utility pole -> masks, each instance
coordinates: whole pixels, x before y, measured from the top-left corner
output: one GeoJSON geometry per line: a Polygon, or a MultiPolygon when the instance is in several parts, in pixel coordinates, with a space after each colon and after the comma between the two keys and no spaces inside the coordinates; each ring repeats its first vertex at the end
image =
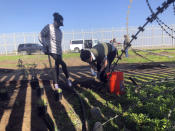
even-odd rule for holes
{"type": "Polygon", "coordinates": [[[128,10],[127,10],[126,23],[126,34],[128,35],[129,34],[128,31],[128,22],[130,11],[131,5],[133,0],[129,0],[128,10]]]}

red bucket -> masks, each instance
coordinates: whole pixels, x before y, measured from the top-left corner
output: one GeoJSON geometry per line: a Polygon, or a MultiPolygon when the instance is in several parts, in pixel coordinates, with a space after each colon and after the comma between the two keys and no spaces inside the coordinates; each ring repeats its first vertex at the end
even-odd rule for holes
{"type": "Polygon", "coordinates": [[[109,72],[108,74],[107,72],[107,77],[109,80],[109,89],[110,93],[115,93],[116,95],[120,95],[124,94],[124,81],[123,72],[112,72],[111,77],[109,72]],[[110,80],[109,78],[110,76],[110,80]]]}

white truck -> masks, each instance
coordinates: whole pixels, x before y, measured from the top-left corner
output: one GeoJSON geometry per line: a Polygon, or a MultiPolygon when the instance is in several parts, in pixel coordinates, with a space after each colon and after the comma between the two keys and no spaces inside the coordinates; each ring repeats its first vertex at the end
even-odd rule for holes
{"type": "Polygon", "coordinates": [[[80,52],[81,49],[89,49],[98,44],[100,42],[98,40],[94,40],[90,39],[92,40],[88,39],[84,40],[82,39],[78,39],[80,40],[71,40],[70,43],[70,50],[74,52],[80,52]]]}

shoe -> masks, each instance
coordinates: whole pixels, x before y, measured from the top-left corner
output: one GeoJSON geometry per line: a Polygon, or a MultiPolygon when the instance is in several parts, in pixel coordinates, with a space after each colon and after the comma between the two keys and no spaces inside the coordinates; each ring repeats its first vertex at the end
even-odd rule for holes
{"type": "Polygon", "coordinates": [[[67,83],[70,88],[72,85],[72,83],[70,79],[67,79],[67,83]]]}

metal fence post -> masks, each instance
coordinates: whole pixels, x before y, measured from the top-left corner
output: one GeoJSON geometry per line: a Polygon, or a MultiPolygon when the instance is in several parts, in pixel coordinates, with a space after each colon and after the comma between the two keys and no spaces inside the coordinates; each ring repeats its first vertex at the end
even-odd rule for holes
{"type": "Polygon", "coordinates": [[[64,38],[64,31],[62,31],[62,41],[63,49],[63,53],[65,51],[65,47],[64,38]]]}
{"type": "Polygon", "coordinates": [[[16,34],[14,32],[13,36],[14,40],[13,39],[14,42],[14,46],[16,56],[18,54],[17,50],[16,41],[16,34]]]}
{"type": "Polygon", "coordinates": [[[93,34],[93,29],[91,29],[91,39],[94,39],[93,34]]]}
{"type": "Polygon", "coordinates": [[[26,38],[25,33],[23,33],[24,41],[25,44],[26,42],[26,38]]]}
{"type": "Polygon", "coordinates": [[[104,32],[102,28],[102,40],[104,43],[104,32]]]}
{"type": "Polygon", "coordinates": [[[72,31],[72,35],[73,41],[75,37],[74,36],[74,31],[72,31]]]}
{"type": "MultiPolygon", "coordinates": [[[[172,47],[175,47],[175,40],[173,38],[173,44],[174,46],[172,47]]],[[[173,30],[175,30],[175,25],[173,25],[173,30]]],[[[175,35],[174,31],[173,33],[173,37],[175,35]]]]}
{"type": "Polygon", "coordinates": [[[162,47],[163,45],[163,29],[160,30],[162,30],[162,34],[161,38],[162,42],[162,47]]]}
{"type": "Polygon", "coordinates": [[[112,41],[114,37],[114,35],[113,26],[112,28],[112,41]]]}
{"type": "MultiPolygon", "coordinates": [[[[174,45],[173,42],[174,44],[174,39],[172,38],[172,47],[173,49],[174,45]]],[[[174,29],[172,24],[172,30],[173,28],[172,33],[172,35],[173,36],[174,36],[174,29]]]]}
{"type": "Polygon", "coordinates": [[[84,40],[84,35],[83,28],[81,31],[83,40],[84,40]]]}
{"type": "MultiPolygon", "coordinates": [[[[151,28],[151,42],[153,46],[154,38],[154,29],[152,25],[151,28]]],[[[153,48],[156,48],[152,46],[150,46],[153,48]]]]}
{"type": "Polygon", "coordinates": [[[6,45],[7,47],[6,42],[5,36],[6,38],[5,33],[3,36],[4,36],[3,40],[4,38],[4,44],[5,52],[6,56],[8,54],[7,49],[6,45]]]}
{"type": "Polygon", "coordinates": [[[33,37],[34,39],[33,40],[35,44],[36,42],[36,35],[37,34],[33,33],[33,37]]]}

